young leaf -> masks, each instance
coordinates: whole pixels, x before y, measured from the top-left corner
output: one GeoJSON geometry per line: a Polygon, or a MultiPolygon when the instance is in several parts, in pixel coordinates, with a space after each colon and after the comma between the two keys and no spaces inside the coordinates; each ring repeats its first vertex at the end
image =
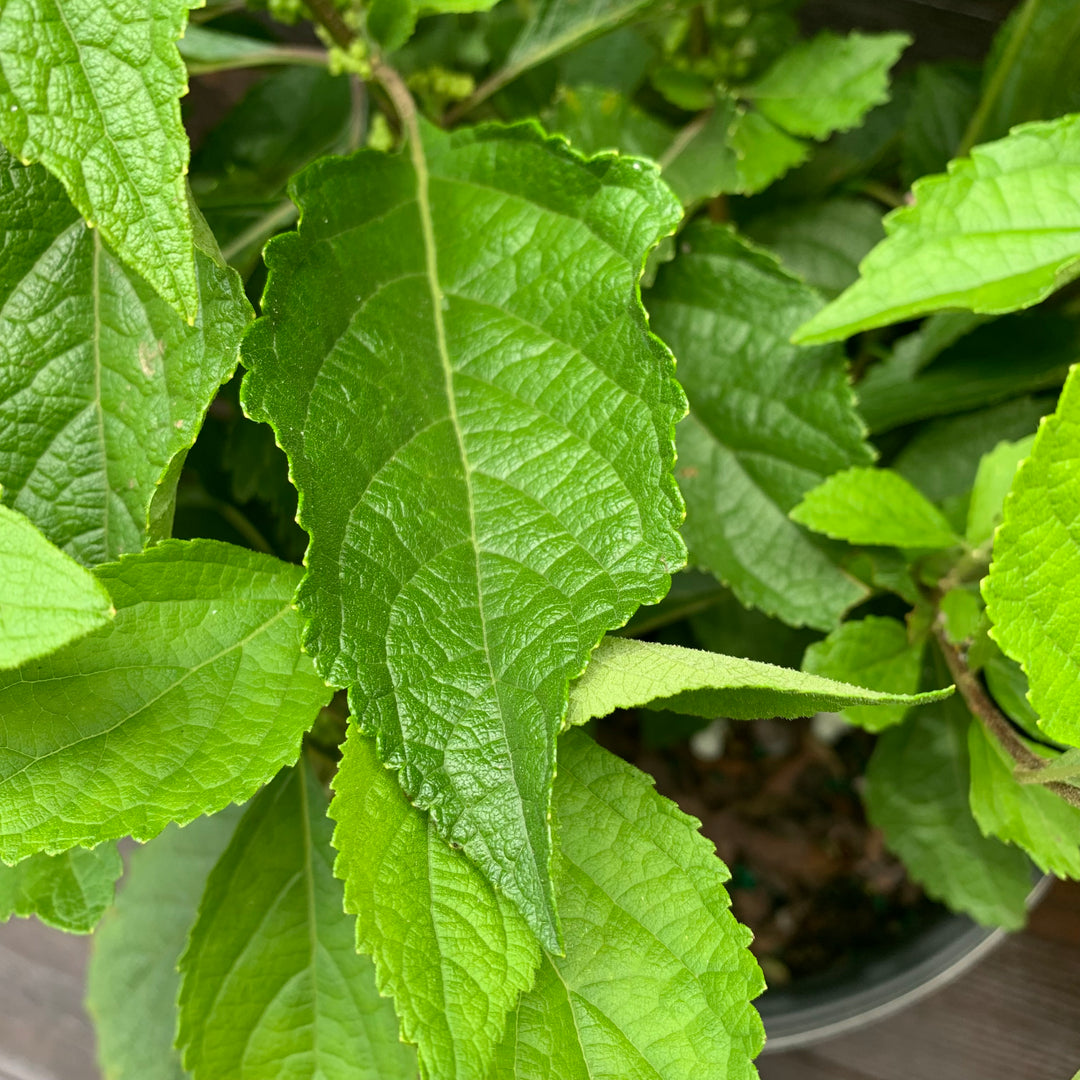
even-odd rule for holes
{"type": "Polygon", "coordinates": [[[1040,726],[1052,739],[1080,746],[1080,641],[1075,630],[1080,606],[1075,587],[1080,575],[1080,541],[1076,524],[1080,517],[1080,486],[1075,473],[1080,452],[1080,368],[1073,368],[1054,415],[1042,423],[1029,458],[1020,466],[1004,505],[1004,520],[995,537],[993,563],[982,587],[993,626],[991,635],[1007,655],[1020,662],[1030,681],[1030,700],[1040,718],[1040,726]]]}
{"type": "Polygon", "coordinates": [[[185,68],[175,44],[183,32],[189,7],[197,6],[196,0],[150,0],[138,5],[125,0],[6,0],[0,25],[0,139],[23,161],[39,161],[59,177],[76,207],[126,263],[187,321],[194,321],[200,302],[185,182],[189,145],[180,118],[179,97],[186,92],[185,68]]]}
{"type": "Polygon", "coordinates": [[[1001,442],[981,459],[969,502],[966,536],[968,542],[972,547],[977,547],[992,537],[995,529],[1002,519],[1003,504],[1019,465],[1031,454],[1035,436],[1031,436],[1015,442],[1001,442]]]}
{"type": "Polygon", "coordinates": [[[758,81],[744,91],[765,117],[792,134],[824,139],[833,132],[847,130],[858,125],[870,109],[888,100],[888,72],[911,40],[907,35],[895,33],[874,35],[852,33],[843,38],[826,31],[811,40],[799,43],[784,53],[758,81]]]}
{"type": "Polygon", "coordinates": [[[996,837],[1025,851],[1043,871],[1064,878],[1080,878],[1080,809],[1069,805],[1058,795],[1039,785],[1021,785],[1013,776],[1013,762],[999,742],[977,720],[972,719],[967,737],[971,764],[970,802],[973,815],[984,835],[996,837]]]}
{"type": "Polygon", "coordinates": [[[90,933],[112,902],[116,882],[124,869],[115,844],[106,843],[92,850],[79,848],[57,855],[35,854],[12,866],[0,865],[0,921],[7,921],[13,915],[20,917],[35,916],[43,922],[58,929],[74,933],[90,933]]]}
{"type": "Polygon", "coordinates": [[[888,847],[902,859],[912,878],[923,886],[928,895],[984,924],[1018,930],[1025,922],[1025,900],[1031,885],[1030,867],[1023,853],[981,833],[971,813],[967,797],[971,780],[966,737],[971,716],[958,700],[916,709],[901,725],[885,730],[878,739],[866,775],[865,801],[870,822],[883,831],[888,847]]]}
{"type": "Polygon", "coordinates": [[[952,687],[924,695],[914,694],[916,686],[862,688],[835,680],[751,660],[680,647],[611,636],[599,646],[583,675],[572,684],[566,726],[578,725],[620,709],[644,707],[701,716],[746,719],[766,717],[802,717],[818,712],[861,706],[901,706],[903,710],[921,702],[939,700],[952,694],[952,687]]]}
{"type": "Polygon", "coordinates": [[[316,162],[293,183],[303,215],[299,232],[275,240],[266,250],[271,273],[262,317],[244,342],[244,402],[250,416],[273,424],[301,495],[300,521],[313,537],[298,602],[308,622],[305,640],[324,676],[350,688],[352,710],[363,730],[378,735],[382,760],[398,769],[403,787],[517,904],[544,943],[557,943],[548,876],[550,836],[547,816],[556,735],[565,709],[567,680],[579,674],[604,631],[624,623],[639,604],[659,600],[685,555],[675,528],[682,511],[672,475],[672,424],[685,408],[668,351],[649,333],[635,288],[647,250],[678,221],[680,210],[652,167],[610,155],[586,161],[530,125],[440,132],[426,126],[407,156],[361,152],[349,158],[316,162]]]}
{"type": "Polygon", "coordinates": [[[3,736],[0,767],[0,859],[17,860],[38,851],[56,852],[130,834],[141,841],[154,836],[171,821],[183,823],[250,795],[298,754],[300,739],[331,694],[300,649],[300,620],[291,603],[301,570],[272,558],[212,541],[170,541],[97,570],[118,612],[109,625],[22,669],[0,674],[0,713],[3,736]]]}
{"type": "Polygon", "coordinates": [[[211,817],[200,818],[181,830],[173,824],[148,844],[133,851],[116,902],[94,934],[88,974],[87,1007],[95,1023],[101,1072],[112,1080],[189,1080],[174,1046],[177,1026],[176,1002],[181,982],[176,963],[185,945],[210,870],[228,842],[241,812],[234,806],[211,817]]]}
{"type": "Polygon", "coordinates": [[[237,276],[223,264],[204,225],[198,236],[197,266],[200,310],[191,327],[137,275],[122,266],[103,242],[100,229],[87,230],[59,184],[40,166],[22,167],[0,147],[0,245],[5,253],[0,270],[0,476],[5,502],[27,515],[52,541],[83,564],[94,565],[142,548],[148,539],[150,505],[171,464],[191,446],[215,391],[235,370],[238,340],[251,314],[237,276]]]}
{"type": "Polygon", "coordinates": [[[179,968],[181,972],[179,1046],[194,1079],[233,1080],[257,1075],[261,1080],[307,1077],[320,1080],[409,1080],[416,1075],[416,1056],[399,1041],[392,1004],[378,995],[371,961],[355,952],[354,922],[342,909],[342,889],[332,872],[331,825],[326,816],[326,798],[308,762],[304,759],[284,772],[255,797],[209,877],[179,968]]]}
{"type": "Polygon", "coordinates": [[[496,891],[471,862],[446,844],[428,817],[410,805],[392,775],[378,760],[372,740],[353,729],[348,736],[330,811],[337,823],[333,841],[339,852],[334,872],[345,881],[345,910],[356,915],[356,948],[373,958],[379,991],[393,998],[404,1038],[417,1046],[423,1075],[434,1080],[466,1080],[484,1077],[515,1001],[532,983],[540,956],[537,942],[514,905],[496,891]]]}
{"type": "Polygon", "coordinates": [[[841,339],[865,329],[897,322],[940,308],[961,307],[984,313],[1000,313],[1033,305],[1080,273],[1080,114],[1045,123],[1032,123],[1015,129],[1007,138],[974,149],[970,157],[951,162],[948,174],[924,178],[913,186],[914,205],[893,211],[885,220],[887,238],[862,262],[860,280],[797,331],[794,340],[805,344],[841,339]]]}
{"type": "Polygon", "coordinates": [[[680,236],[680,256],[661,269],[647,299],[654,327],[679,357],[679,376],[690,400],[691,416],[678,427],[679,479],[688,510],[684,531],[692,562],[727,582],[740,600],[792,624],[831,629],[846,610],[866,595],[866,589],[835,565],[827,546],[790,521],[787,515],[804,494],[836,470],[873,460],[853,405],[842,353],[836,348],[805,350],[788,344],[790,330],[819,305],[815,294],[782,270],[773,258],[724,229],[710,224],[694,224],[680,236]]]}
{"type": "Polygon", "coordinates": [[[831,476],[807,494],[790,515],[793,520],[831,537],[859,544],[890,545],[906,548],[949,548],[960,542],[941,512],[908,481],[889,469],[853,468],[831,476]]]}
{"type": "Polygon", "coordinates": [[[0,669],[11,668],[46,654],[108,622],[113,613],[108,593],[91,574],[48,542],[24,516],[0,505],[0,669]]]}
{"type": "MultiPolygon", "coordinates": [[[[906,625],[892,618],[869,616],[863,619],[845,622],[821,642],[815,643],[807,649],[803,663],[804,670],[812,674],[896,695],[914,695],[919,688],[925,640],[910,641],[906,625]]],[[[850,722],[874,733],[901,722],[910,708],[910,702],[892,706],[849,706],[841,710],[842,715],[850,722]]]]}

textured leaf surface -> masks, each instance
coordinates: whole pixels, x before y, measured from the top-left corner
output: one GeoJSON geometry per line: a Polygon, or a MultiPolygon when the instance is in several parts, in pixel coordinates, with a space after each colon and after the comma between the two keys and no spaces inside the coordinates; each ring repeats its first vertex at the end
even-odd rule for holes
{"type": "Polygon", "coordinates": [[[974,149],[971,156],[951,163],[949,173],[918,180],[913,189],[914,205],[896,210],[885,218],[887,238],[863,261],[860,280],[797,331],[796,341],[825,342],[945,307],[961,307],[984,313],[999,313],[1034,305],[1080,272],[1080,115],[1022,126],[1006,138],[974,149]]]}
{"type": "Polygon", "coordinates": [[[106,591],[90,573],[48,542],[26,517],[0,505],[0,669],[13,667],[48,653],[76,638],[107,623],[112,615],[111,601],[106,591]]]}
{"type": "Polygon", "coordinates": [[[555,739],[565,708],[567,679],[578,675],[604,631],[622,624],[641,603],[659,600],[685,555],[675,529],[681,510],[672,474],[672,424],[685,408],[668,352],[647,330],[635,287],[647,250],[678,221],[679,208],[652,168],[612,156],[585,161],[525,125],[441,133],[427,127],[408,157],[367,152],[314,164],[293,185],[303,215],[300,230],[270,244],[265,314],[244,342],[244,402],[251,415],[274,424],[301,496],[300,521],[313,537],[298,602],[309,622],[305,640],[327,679],[349,686],[353,713],[364,730],[378,735],[381,758],[399,770],[403,787],[522,909],[536,932],[550,945],[556,941],[548,880],[550,837],[547,816],[555,739]]]}
{"type": "Polygon", "coordinates": [[[142,548],[147,540],[149,508],[157,487],[174,459],[193,443],[210,400],[235,368],[238,341],[251,312],[236,275],[222,265],[211,237],[200,232],[197,262],[200,313],[190,326],[141,279],[120,264],[102,240],[100,230],[87,230],[57,181],[40,166],[23,167],[0,148],[0,379],[0,478],[6,503],[25,514],[56,544],[82,563],[93,565],[142,548]]]}
{"type": "Polygon", "coordinates": [[[347,740],[343,761],[336,778],[331,813],[337,822],[333,842],[340,852],[334,870],[345,881],[345,909],[356,916],[356,947],[374,958],[379,989],[394,999],[404,1038],[417,1045],[424,1075],[435,1080],[462,1080],[484,1076],[518,995],[530,987],[541,954],[537,942],[514,905],[498,894],[469,860],[447,846],[428,817],[410,805],[390,772],[378,761],[372,740],[353,730],[347,740]]]}
{"type": "MultiPolygon", "coordinates": [[[[845,622],[823,641],[812,645],[806,651],[803,666],[806,671],[816,675],[892,694],[907,695],[916,694],[920,681],[924,640],[910,641],[906,625],[893,618],[870,616],[863,619],[845,622]]],[[[849,722],[876,733],[902,721],[911,705],[902,703],[895,706],[868,707],[848,706],[840,711],[849,722]]]]}
{"type": "Polygon", "coordinates": [[[836,348],[803,349],[788,344],[789,332],[820,304],[814,293],[780,269],[775,260],[736,237],[731,231],[710,225],[693,225],[680,236],[680,256],[661,270],[647,300],[654,328],[678,355],[678,375],[690,400],[691,416],[678,427],[678,478],[688,508],[684,531],[692,562],[728,583],[741,601],[794,624],[831,629],[845,610],[865,596],[865,589],[835,564],[826,545],[787,518],[804,494],[836,470],[871,460],[847,381],[844,357],[836,348]]]}
{"type": "Polygon", "coordinates": [[[108,1080],[189,1080],[174,1046],[177,1026],[176,1003],[180,985],[177,963],[195,918],[208,873],[227,844],[240,815],[239,809],[231,807],[209,818],[200,818],[181,830],[174,824],[145,846],[133,851],[115,904],[94,934],[88,977],[87,1005],[96,1026],[99,1064],[108,1080]]]}
{"type": "Polygon", "coordinates": [[[994,560],[982,589],[994,627],[991,634],[1006,654],[1021,663],[1030,681],[1030,699],[1047,734],[1064,743],[1080,746],[1080,642],[1075,631],[1080,617],[1080,595],[1075,587],[1080,575],[1080,368],[1073,368],[1054,415],[1042,423],[1029,459],[1019,468],[1004,506],[1004,520],[994,539],[994,560]]]}
{"type": "Polygon", "coordinates": [[[789,50],[746,92],[763,115],[790,133],[822,139],[835,131],[847,130],[857,125],[871,108],[888,100],[888,72],[910,41],[907,35],[897,33],[874,35],[852,33],[843,38],[825,31],[811,40],[799,43],[789,50]]]}
{"type": "MultiPolygon", "coordinates": [[[[952,688],[932,692],[928,698],[913,694],[917,685],[881,686],[864,689],[845,682],[741,658],[634,639],[610,637],[599,646],[584,674],[572,685],[567,725],[581,724],[617,710],[643,706],[700,716],[745,719],[768,717],[803,717],[819,711],[832,711],[863,705],[867,714],[879,711],[869,706],[901,706],[901,713],[913,704],[948,696],[952,688]]],[[[880,708],[884,717],[896,710],[880,708]]]]}
{"type": "Polygon", "coordinates": [[[1037,784],[1022,785],[1013,776],[1013,762],[1001,745],[980,723],[973,719],[969,727],[968,742],[971,765],[970,803],[973,815],[984,835],[996,837],[1025,851],[1044,873],[1052,873],[1059,877],[1080,878],[1080,809],[1069,805],[1058,795],[1037,784]]]}
{"type": "Polygon", "coordinates": [[[724,884],[729,874],[710,843],[695,830],[698,823],[654,792],[650,778],[601,749],[580,732],[568,732],[560,741],[555,807],[559,841],[556,859],[557,895],[566,938],[566,956],[545,955],[535,986],[521,998],[510,1018],[492,1078],[583,1080],[697,1080],[708,1075],[733,1080],[757,1078],[752,1061],[765,1041],[760,1020],[750,1002],[765,988],[763,978],[747,946],[752,935],[733,918],[724,884]]]}
{"type": "Polygon", "coordinates": [[[115,844],[107,843],[92,850],[77,849],[58,855],[35,854],[11,867],[0,864],[0,921],[6,921],[14,915],[20,917],[35,916],[43,922],[58,929],[76,933],[90,933],[112,902],[116,882],[124,869],[115,844]]]}
{"type": "Polygon", "coordinates": [[[888,847],[902,859],[909,873],[933,897],[985,924],[1017,929],[1025,922],[1025,900],[1031,885],[1029,864],[1023,853],[981,833],[970,811],[968,797],[970,778],[967,737],[970,716],[961,702],[955,700],[914,710],[904,723],[884,731],[877,741],[866,775],[865,801],[870,822],[883,831],[888,847]]]}
{"type": "Polygon", "coordinates": [[[331,694],[300,649],[300,620],[291,603],[301,570],[272,558],[212,541],[170,541],[97,570],[118,612],[107,626],[49,656],[0,677],[0,858],[15,860],[38,851],[56,852],[130,834],[141,841],[153,837],[171,821],[186,822],[246,797],[298,755],[300,739],[331,694]]]}
{"type": "Polygon", "coordinates": [[[829,536],[855,543],[898,546],[908,548],[948,548],[959,542],[946,519],[910,482],[891,470],[870,468],[853,468],[835,474],[813,489],[790,514],[794,520],[829,536]]]}
{"type": "Polygon", "coordinates": [[[995,529],[1002,519],[1003,504],[1019,466],[1031,453],[1034,441],[1034,435],[1015,442],[1001,442],[981,459],[972,491],[968,511],[966,539],[973,546],[977,546],[992,538],[995,529]]]}
{"type": "Polygon", "coordinates": [[[181,976],[179,1046],[195,1080],[242,1078],[306,1080],[410,1080],[416,1073],[415,1054],[399,1042],[393,1006],[377,993],[371,960],[356,953],[354,922],[343,910],[342,886],[332,873],[331,824],[326,815],[327,798],[305,758],[284,772],[255,797],[210,876],[180,966],[181,976]]]}
{"type": "Polygon", "coordinates": [[[0,22],[0,138],[19,159],[39,161],[60,178],[80,214],[93,224],[125,263],[148,282],[180,315],[193,320],[200,305],[185,182],[189,146],[180,119],[179,97],[186,92],[186,73],[175,43],[184,31],[190,0],[4,0],[0,22]]]}

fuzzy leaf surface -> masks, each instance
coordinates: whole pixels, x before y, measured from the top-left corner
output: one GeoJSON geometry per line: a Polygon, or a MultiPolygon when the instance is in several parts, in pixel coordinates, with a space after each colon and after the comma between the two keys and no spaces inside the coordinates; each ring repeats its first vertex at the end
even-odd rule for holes
{"type": "Polygon", "coordinates": [[[5,0],[0,11],[0,138],[20,160],[40,162],[59,177],[80,214],[93,224],[124,263],[144,279],[181,317],[194,320],[200,301],[185,181],[189,145],[181,122],[179,99],[187,90],[186,72],[175,43],[184,31],[189,7],[198,6],[198,0],[5,0]]]}
{"type": "Polygon", "coordinates": [[[131,854],[117,900],[94,934],[88,974],[87,1007],[95,1023],[101,1072],[112,1080],[189,1080],[174,1046],[178,1019],[176,1003],[180,985],[177,963],[194,922],[208,873],[229,841],[241,812],[234,806],[212,816],[200,818],[182,829],[174,825],[131,854]]]}
{"type": "Polygon", "coordinates": [[[737,657],[627,638],[609,637],[598,647],[584,674],[572,685],[567,725],[583,724],[592,718],[605,716],[618,709],[646,707],[701,716],[746,719],[769,717],[803,717],[819,711],[832,711],[862,706],[867,714],[880,711],[884,719],[900,708],[901,714],[912,705],[949,696],[951,688],[918,695],[908,679],[900,687],[882,686],[867,689],[834,679],[737,657]]]}
{"type": "Polygon", "coordinates": [[[351,710],[409,794],[521,908],[534,931],[550,946],[557,942],[550,886],[549,804],[555,738],[565,710],[567,687],[605,631],[623,624],[640,604],[659,600],[686,554],[675,529],[682,509],[674,483],[672,425],[685,408],[669,352],[648,331],[636,286],[646,252],[679,219],[679,207],[654,170],[641,162],[609,156],[585,161],[531,125],[460,130],[448,135],[427,127],[408,155],[370,153],[315,163],[294,182],[301,229],[271,243],[265,313],[244,342],[244,403],[251,416],[273,424],[301,496],[300,520],[312,538],[298,604],[308,622],[305,641],[327,679],[350,688],[351,710]]]}
{"type": "Polygon", "coordinates": [[[982,587],[993,627],[992,636],[1005,653],[1021,664],[1030,682],[1029,696],[1044,731],[1058,741],[1080,747],[1080,641],[1076,633],[1080,604],[1076,583],[1080,578],[1080,484],[1077,473],[1080,456],[1080,368],[1073,368],[1054,414],[1041,425],[1030,456],[1020,467],[1005,502],[1003,523],[994,537],[994,560],[982,587]]]}
{"type": "Polygon", "coordinates": [[[326,816],[327,799],[308,761],[304,759],[281,773],[255,797],[209,877],[180,967],[181,973],[179,1047],[195,1080],[236,1080],[411,1080],[416,1074],[415,1055],[399,1041],[393,1007],[376,989],[372,963],[355,950],[354,921],[343,910],[342,884],[332,874],[331,823],[326,816]]]}
{"type": "Polygon", "coordinates": [[[331,813],[337,823],[333,841],[339,852],[334,872],[345,881],[345,910],[356,916],[356,948],[374,960],[378,990],[394,999],[403,1038],[417,1046],[423,1076],[439,1080],[483,1079],[505,1027],[507,1013],[532,982],[540,956],[538,943],[514,905],[494,889],[477,868],[442,839],[429,817],[411,806],[391,773],[380,763],[372,740],[353,729],[347,740],[342,763],[336,778],[331,813]]]}
{"type": "Polygon", "coordinates": [[[792,519],[828,536],[858,544],[891,545],[907,548],[947,548],[960,543],[947,520],[908,480],[888,469],[853,468],[835,474],[813,489],[791,513],[792,519]]]}
{"type": "Polygon", "coordinates": [[[688,508],[684,532],[692,563],[727,582],[740,600],[792,624],[831,629],[846,610],[865,596],[865,588],[835,565],[826,544],[789,519],[788,514],[806,493],[835,471],[873,460],[848,387],[844,356],[836,347],[803,349],[787,342],[792,329],[820,305],[815,293],[783,271],[772,257],[742,241],[732,231],[704,223],[690,226],[680,237],[680,255],[661,269],[647,299],[653,326],[678,356],[678,374],[690,400],[691,414],[677,429],[679,482],[688,508]]]}
{"type": "Polygon", "coordinates": [[[124,869],[115,844],[106,843],[92,850],[74,849],[59,855],[35,854],[13,866],[0,865],[0,921],[6,921],[13,916],[22,917],[36,916],[41,921],[60,930],[84,934],[92,931],[112,902],[116,882],[124,869]]]}
{"type": "Polygon", "coordinates": [[[0,505],[0,669],[11,668],[46,654],[108,622],[112,615],[111,601],[106,591],[93,575],[47,541],[25,516],[0,505]]]}
{"type": "Polygon", "coordinates": [[[893,211],[885,219],[886,237],[860,265],[861,279],[798,330],[795,340],[807,343],[837,340],[866,329],[906,320],[936,309],[955,306],[993,315],[1033,305],[1080,273],[1080,114],[1049,122],[1023,125],[1004,139],[975,148],[970,157],[951,162],[948,173],[920,179],[913,187],[914,205],[893,211]]]}
{"type": "Polygon", "coordinates": [[[58,852],[128,835],[146,841],[172,821],[183,823],[247,797],[299,754],[300,740],[331,693],[300,649],[300,619],[291,603],[301,570],[272,558],[213,541],[168,541],[96,571],[118,611],[113,622],[47,657],[0,676],[0,858],[13,861],[39,851],[58,852]]]}
{"type": "Polygon", "coordinates": [[[235,370],[239,338],[252,313],[236,274],[225,267],[205,226],[199,232],[196,258],[200,314],[190,326],[140,278],[117,260],[97,229],[87,229],[57,181],[40,165],[24,167],[0,147],[0,374],[0,483],[5,503],[27,515],[55,545],[88,566],[143,548],[150,534],[150,505],[172,463],[192,445],[214,394],[235,370]]]}

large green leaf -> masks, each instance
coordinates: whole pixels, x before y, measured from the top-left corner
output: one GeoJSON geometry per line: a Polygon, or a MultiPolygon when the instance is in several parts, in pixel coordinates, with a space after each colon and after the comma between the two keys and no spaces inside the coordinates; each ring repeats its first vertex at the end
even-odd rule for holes
{"type": "Polygon", "coordinates": [[[373,957],[379,989],[394,999],[403,1037],[417,1046],[423,1074],[433,1080],[464,1080],[484,1077],[514,1001],[531,985],[540,956],[537,941],[512,903],[497,893],[472,863],[447,846],[428,817],[411,806],[392,776],[378,760],[372,740],[353,730],[347,740],[343,760],[336,778],[331,813],[337,822],[333,842],[340,852],[334,870],[345,882],[345,909],[356,916],[356,943],[360,951],[373,957]]]}
{"type": "Polygon", "coordinates": [[[1041,425],[1030,457],[1020,466],[1004,505],[1004,520],[995,537],[993,563],[982,587],[993,627],[992,636],[1007,655],[1020,662],[1030,681],[1030,699],[1046,733],[1061,742],[1080,746],[1080,643],[1076,631],[1080,605],[1076,584],[1080,577],[1080,482],[1077,475],[1077,460],[1080,455],[1080,368],[1072,369],[1055,414],[1041,425]]]}
{"type": "Polygon", "coordinates": [[[240,814],[236,807],[231,807],[209,818],[200,818],[181,830],[174,824],[145,846],[133,851],[115,904],[94,934],[88,977],[87,1005],[96,1026],[99,1063],[108,1080],[189,1080],[174,1046],[178,1021],[176,1003],[180,985],[177,963],[195,918],[208,874],[229,840],[240,814]]]}
{"type": "Polygon", "coordinates": [[[0,675],[0,859],[16,860],[38,851],[56,852],[130,834],[143,841],[159,833],[170,821],[185,822],[247,797],[297,755],[301,738],[331,694],[300,649],[300,620],[291,603],[301,570],[266,556],[212,541],[170,541],[97,570],[118,612],[112,623],[39,661],[0,675]]]}
{"type": "Polygon", "coordinates": [[[57,181],[40,166],[23,167],[0,148],[0,246],[5,254],[0,269],[0,476],[5,502],[26,514],[56,544],[84,564],[98,564],[143,547],[150,535],[149,510],[156,492],[167,501],[170,491],[158,486],[174,462],[193,443],[213,395],[235,368],[238,341],[251,312],[237,277],[224,266],[204,225],[198,235],[197,267],[200,311],[190,326],[140,278],[120,264],[102,240],[101,230],[87,230],[57,181]]]}
{"type": "Polygon", "coordinates": [[[0,138],[22,161],[39,161],[60,178],[76,207],[126,263],[183,316],[192,321],[201,305],[185,182],[189,146],[180,119],[179,97],[186,91],[186,73],[175,43],[183,32],[189,7],[198,6],[195,0],[6,0],[0,6],[0,138]]]}
{"type": "Polygon", "coordinates": [[[883,831],[887,845],[902,859],[909,873],[933,897],[985,924],[1017,929],[1025,922],[1025,900],[1031,884],[1029,864],[1022,852],[981,833],[971,813],[968,798],[970,772],[967,743],[970,714],[958,699],[914,710],[904,723],[883,732],[877,741],[866,775],[865,801],[870,822],[883,831]]]}
{"type": "Polygon", "coordinates": [[[57,855],[35,854],[11,867],[0,864],[0,921],[6,921],[13,915],[20,917],[35,916],[43,922],[59,929],[76,933],[90,933],[112,902],[116,880],[121,876],[123,866],[115,845],[107,842],[92,850],[76,849],[57,855]]]}
{"type": "Polygon", "coordinates": [[[1033,305],[1080,273],[1080,114],[1054,121],[1020,126],[1006,138],[974,149],[970,157],[951,162],[948,174],[923,178],[913,186],[914,205],[893,211],[885,220],[887,238],[862,262],[860,280],[797,331],[794,339],[805,343],[837,340],[862,330],[904,320],[943,307],[965,307],[977,312],[1000,313],[1033,305]]]}
{"type": "Polygon", "coordinates": [[[342,886],[332,872],[331,825],[326,816],[326,796],[306,759],[284,772],[255,797],[209,877],[181,964],[179,1047],[195,1080],[258,1077],[262,1080],[410,1080],[416,1073],[415,1055],[399,1041],[393,1007],[377,991],[371,961],[356,952],[353,920],[343,910],[342,886]]]}
{"type": "MultiPolygon", "coordinates": [[[[618,709],[646,707],[700,716],[745,719],[768,717],[801,717],[816,713],[862,706],[864,714],[878,711],[873,706],[900,707],[901,713],[912,705],[949,696],[951,687],[921,697],[905,678],[902,686],[880,686],[871,689],[747,659],[680,647],[611,636],[599,646],[583,675],[572,684],[567,725],[583,724],[595,717],[605,716],[618,709]]],[[[883,719],[892,716],[895,709],[880,708],[883,719]]]]}
{"type": "Polygon", "coordinates": [[[90,573],[48,542],[27,518],[0,505],[0,669],[11,668],[48,653],[76,638],[107,623],[113,614],[108,592],[90,573]]]}
{"type": "Polygon", "coordinates": [[[794,624],[830,629],[845,611],[865,596],[866,590],[836,565],[826,544],[788,519],[788,513],[806,493],[835,471],[872,460],[847,381],[844,357],[838,348],[803,349],[788,344],[789,333],[820,304],[815,293],[783,271],[771,257],[738,238],[732,231],[709,224],[694,224],[681,235],[679,257],[661,269],[647,299],[654,327],[678,355],[678,374],[690,400],[691,416],[678,428],[679,480],[687,504],[686,537],[692,562],[728,583],[741,601],[794,624]]]}
{"type": "Polygon", "coordinates": [[[440,132],[427,127],[406,156],[369,152],[315,163],[293,183],[302,216],[300,230],[269,244],[265,313],[245,340],[243,401],[251,416],[273,423],[301,496],[300,521],[313,537],[298,601],[307,623],[305,642],[326,678],[350,687],[352,711],[409,793],[515,902],[547,945],[557,941],[549,884],[550,838],[548,812],[555,739],[566,705],[566,688],[606,629],[622,625],[639,604],[659,600],[685,555],[675,528],[682,512],[672,473],[672,424],[685,408],[668,351],[648,332],[636,285],[647,250],[677,222],[680,210],[652,167],[607,155],[587,162],[531,125],[440,132]]]}

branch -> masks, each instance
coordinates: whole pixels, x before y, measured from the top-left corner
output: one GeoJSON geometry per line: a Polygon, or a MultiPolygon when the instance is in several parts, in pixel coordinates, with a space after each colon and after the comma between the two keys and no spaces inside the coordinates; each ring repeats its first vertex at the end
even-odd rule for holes
{"type": "Polygon", "coordinates": [[[348,50],[356,36],[354,32],[345,22],[343,18],[331,0],[305,0],[308,7],[315,21],[325,29],[337,46],[346,51],[348,50]]]}

